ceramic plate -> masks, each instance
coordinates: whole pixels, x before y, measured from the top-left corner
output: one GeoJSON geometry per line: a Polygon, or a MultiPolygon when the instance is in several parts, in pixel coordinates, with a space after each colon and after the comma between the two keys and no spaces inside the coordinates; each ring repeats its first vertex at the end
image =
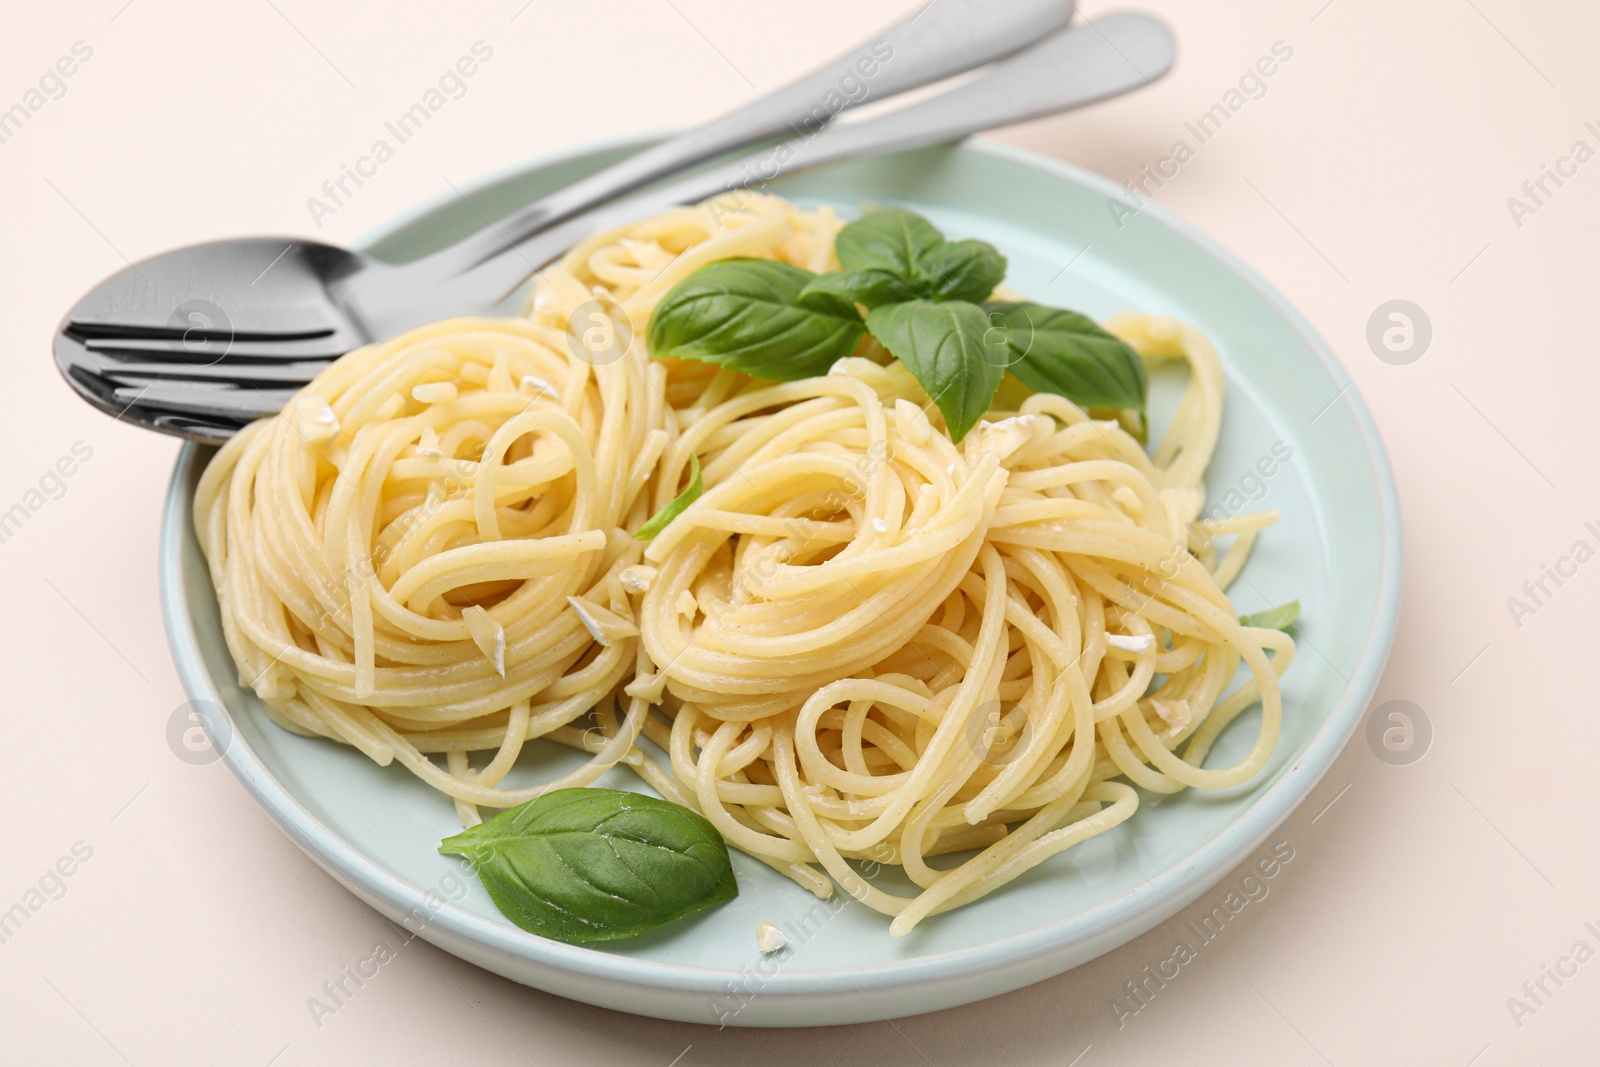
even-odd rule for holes
{"type": "MultiPolygon", "coordinates": [[[[1399,518],[1392,478],[1370,415],[1326,345],[1279,294],[1217,245],[1154,205],[1119,223],[1107,205],[1119,187],[1071,166],[1006,147],[974,142],[818,171],[780,181],[771,190],[808,205],[829,204],[851,215],[865,202],[903,204],[927,215],[951,237],[982,237],[1010,257],[1009,283],[1037,301],[1105,317],[1121,309],[1170,314],[1195,323],[1215,340],[1227,371],[1228,397],[1221,441],[1208,476],[1209,503],[1235,501],[1229,510],[1280,507],[1284,520],[1264,535],[1232,596],[1243,613],[1298,597],[1300,652],[1285,682],[1285,728],[1271,763],[1247,787],[1164,798],[1146,794],[1136,815],[1110,834],[1067,851],[970,907],[927,921],[905,939],[891,939],[885,918],[845,898],[824,904],[760,864],[736,852],[737,900],[638,939],[602,948],[574,947],[526,934],[503,919],[475,879],[435,847],[459,826],[447,800],[397,766],[378,768],[353,749],[288,734],[271,724],[253,694],[241,689],[219,628],[217,604],[190,522],[193,487],[211,452],[191,445],[182,450],[171,487],[162,542],[162,589],[170,642],[185,688],[228,765],[273,818],[322,868],[377,910],[453,954],[520,982],[570,998],[623,1011],[700,1023],[766,1026],[844,1024],[930,1011],[1003,993],[1070,969],[1137,936],[1177,912],[1250,855],[1311,791],[1352,733],[1373,692],[1395,628],[1401,573],[1399,518]],[[793,947],[771,958],[758,952],[754,930],[763,918],[787,928],[793,947]]],[[[480,226],[479,208],[494,217],[621,156],[631,145],[617,144],[530,163],[481,181],[469,191],[476,208],[453,195],[396,221],[361,246],[384,259],[411,259],[480,226]]],[[[541,781],[573,763],[576,756],[540,742],[526,751],[511,783],[541,781]]],[[[1249,748],[1259,717],[1249,712],[1229,728],[1209,763],[1218,767],[1235,761],[1249,748]]],[[[1158,430],[1183,382],[1157,374],[1151,407],[1158,430]]],[[[643,790],[629,771],[614,769],[598,784],[643,790]]]]}

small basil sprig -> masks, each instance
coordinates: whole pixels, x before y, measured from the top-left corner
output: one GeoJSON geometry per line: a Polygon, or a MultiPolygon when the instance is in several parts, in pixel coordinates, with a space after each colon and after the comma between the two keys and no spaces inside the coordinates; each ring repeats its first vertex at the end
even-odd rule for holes
{"type": "Polygon", "coordinates": [[[681,806],[641,794],[603,789],[578,788],[555,791],[499,814],[442,842],[439,852],[468,859],[494,902],[505,916],[523,930],[572,944],[627,939],[737,896],[738,891],[723,838],[704,817],[681,806]]]}
{"type": "Polygon", "coordinates": [[[1301,609],[1297,599],[1262,611],[1241,616],[1239,621],[1242,626],[1273,629],[1285,631],[1298,619],[1301,609]]]}
{"type": "Polygon", "coordinates": [[[637,540],[650,541],[703,494],[703,486],[700,463],[696,454],[690,453],[691,475],[689,485],[677,496],[646,522],[634,535],[637,540]]]}
{"type": "Polygon", "coordinates": [[[1006,369],[1034,391],[1057,393],[1085,407],[1132,411],[1142,426],[1148,385],[1142,361],[1130,347],[1078,313],[1022,302],[987,302],[1005,276],[1007,261],[993,246],[978,240],[948,241],[927,219],[901,208],[873,212],[841,229],[834,248],[843,270],[819,275],[769,260],[733,259],[704,266],[674,287],[654,310],[647,339],[651,355],[711,362],[764,379],[789,381],[825,373],[838,358],[851,354],[866,331],[911,371],[941,411],[952,439],[959,442],[990,406],[1006,369]],[[863,325],[858,306],[869,311],[863,325]]]}
{"type": "Polygon", "coordinates": [[[874,337],[911,371],[944,415],[952,440],[959,441],[989,408],[1004,373],[1003,365],[984,350],[990,324],[981,308],[965,301],[939,302],[924,299],[878,307],[868,313],[867,324],[874,337]]]}

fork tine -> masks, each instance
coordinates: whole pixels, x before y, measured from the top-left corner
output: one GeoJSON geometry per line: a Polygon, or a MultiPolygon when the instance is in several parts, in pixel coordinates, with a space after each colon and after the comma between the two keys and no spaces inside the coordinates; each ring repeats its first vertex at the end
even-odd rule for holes
{"type": "Polygon", "coordinates": [[[67,322],[63,331],[81,338],[111,338],[173,340],[188,337],[208,339],[227,339],[273,341],[297,341],[335,336],[339,331],[331,327],[318,327],[306,329],[258,330],[253,331],[225,329],[113,322],[73,318],[67,322]]]}
{"type": "Polygon", "coordinates": [[[81,350],[71,359],[76,374],[119,384],[139,384],[149,381],[205,381],[254,387],[259,386],[305,385],[330,364],[328,360],[295,362],[239,363],[219,355],[201,363],[197,354],[191,354],[191,362],[154,362],[138,359],[121,359],[102,350],[81,350]]]}
{"type": "Polygon", "coordinates": [[[135,355],[150,359],[169,359],[177,361],[209,363],[221,358],[244,363],[317,359],[330,360],[342,355],[358,344],[345,344],[343,338],[330,334],[313,338],[264,339],[226,338],[185,339],[181,337],[162,338],[112,337],[74,337],[87,351],[117,355],[135,355]]]}
{"type": "Polygon", "coordinates": [[[305,385],[329,366],[328,361],[242,365],[225,360],[215,364],[195,365],[176,363],[137,363],[108,360],[93,368],[92,372],[121,383],[135,383],[149,380],[164,381],[201,381],[244,385],[305,385]]]}
{"type": "Polygon", "coordinates": [[[139,387],[127,386],[116,388],[112,394],[115,401],[130,405],[137,403],[143,408],[167,409],[178,415],[207,416],[222,420],[248,421],[259,417],[278,413],[298,391],[293,389],[270,389],[234,388],[208,382],[155,381],[139,387]]]}

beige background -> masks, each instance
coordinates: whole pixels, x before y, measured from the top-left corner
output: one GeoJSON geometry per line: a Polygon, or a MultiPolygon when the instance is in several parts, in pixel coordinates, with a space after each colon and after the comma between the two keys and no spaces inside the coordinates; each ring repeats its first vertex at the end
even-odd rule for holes
{"type": "Polygon", "coordinates": [[[0,332],[9,349],[0,434],[0,511],[19,501],[77,441],[93,454],[0,550],[7,772],[0,776],[0,910],[12,905],[76,844],[93,855],[0,951],[0,1062],[84,1064],[597,1063],[659,1067],[727,1063],[1309,1064],[1562,1064],[1595,1062],[1600,963],[1589,961],[1518,1021],[1506,1003],[1600,924],[1594,666],[1600,564],[1586,564],[1518,627],[1506,601],[1600,522],[1594,322],[1600,162],[1588,162],[1518,227],[1505,202],[1581,138],[1600,149],[1599,8],[1574,0],[1148,0],[1176,28],[1183,50],[1178,70],[1156,88],[1087,112],[997,135],[1124,180],[1155,160],[1277,40],[1294,56],[1158,198],[1241,254],[1295,301],[1338,351],[1381,425],[1401,485],[1408,559],[1400,633],[1377,699],[1415,701],[1434,727],[1426,757],[1405,767],[1382,763],[1360,734],[1281,836],[1296,857],[1220,939],[1120,1029],[1108,1003],[1143,966],[1167,955],[1180,923],[1216,903],[1211,893],[1167,926],[1065,976],[990,1002],[896,1022],[820,1031],[744,1032],[658,1022],[576,1005],[491,976],[419,942],[318,1028],[305,1001],[386,928],[278,833],[222,765],[188,766],[169,751],[164,727],[183,698],[163,642],[154,571],[159,510],[177,442],[112,423],[71,397],[47,357],[54,322],[81,292],[130,258],[225,233],[312,232],[306,201],[478,38],[495,54],[455,101],[324,226],[322,236],[346,241],[453,182],[555,148],[704,118],[800,72],[916,0],[483,0],[470,4],[99,1],[11,7],[0,45],[0,107],[9,106],[80,39],[94,55],[0,152],[5,215],[0,332]],[[1395,297],[1420,304],[1434,325],[1431,348],[1411,365],[1381,363],[1364,339],[1372,310],[1395,297]]]}

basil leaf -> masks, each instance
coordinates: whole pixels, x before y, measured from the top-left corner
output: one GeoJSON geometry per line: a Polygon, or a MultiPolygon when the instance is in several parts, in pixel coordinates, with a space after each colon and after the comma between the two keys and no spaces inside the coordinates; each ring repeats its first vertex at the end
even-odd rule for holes
{"type": "Polygon", "coordinates": [[[929,254],[923,264],[924,295],[936,300],[959,300],[977,303],[986,300],[1006,276],[1007,260],[990,244],[977,240],[964,240],[943,245],[929,254]]]}
{"type": "Polygon", "coordinates": [[[1004,366],[1034,391],[1058,394],[1082,406],[1144,410],[1149,383],[1142,360],[1132,348],[1080,313],[1028,303],[992,302],[984,305],[997,337],[1011,352],[1004,366]]]}
{"type": "Polygon", "coordinates": [[[909,284],[915,284],[922,275],[921,265],[927,256],[946,243],[942,235],[926,218],[901,208],[889,208],[875,212],[845,226],[835,238],[835,252],[844,270],[852,272],[878,270],[897,276],[909,284]]]}
{"type": "Polygon", "coordinates": [[[842,301],[826,312],[797,304],[798,296],[817,275],[787,264],[761,259],[730,259],[707,264],[673,287],[658,304],[651,319],[646,341],[653,358],[671,357],[713,363],[769,380],[788,381],[824,374],[838,358],[852,354],[864,331],[856,309],[842,301]]]}
{"type": "Polygon", "coordinates": [[[1285,631],[1299,618],[1301,608],[1297,599],[1263,611],[1241,616],[1239,622],[1243,626],[1275,629],[1285,631]]]}
{"type": "Polygon", "coordinates": [[[870,308],[914,299],[918,295],[902,278],[886,271],[874,269],[862,271],[831,272],[818,276],[799,294],[798,301],[801,305],[821,311],[832,311],[840,300],[853,311],[855,305],[860,304],[870,308]]]}
{"type": "Polygon", "coordinates": [[[700,463],[696,454],[690,453],[691,477],[687,488],[647,521],[634,535],[637,540],[650,541],[703,494],[703,486],[700,463]]]}
{"type": "Polygon", "coordinates": [[[733,899],[738,893],[725,842],[710,823],[692,810],[641,794],[602,789],[576,788],[553,791],[442,841],[439,852],[467,858],[504,916],[524,930],[572,944],[630,938],[702,909],[733,899]]]}
{"type": "Polygon", "coordinates": [[[984,311],[973,303],[918,300],[872,309],[866,319],[871,334],[910,370],[942,412],[952,440],[959,442],[990,406],[1003,375],[1006,350],[986,342],[990,327],[984,311]]]}

